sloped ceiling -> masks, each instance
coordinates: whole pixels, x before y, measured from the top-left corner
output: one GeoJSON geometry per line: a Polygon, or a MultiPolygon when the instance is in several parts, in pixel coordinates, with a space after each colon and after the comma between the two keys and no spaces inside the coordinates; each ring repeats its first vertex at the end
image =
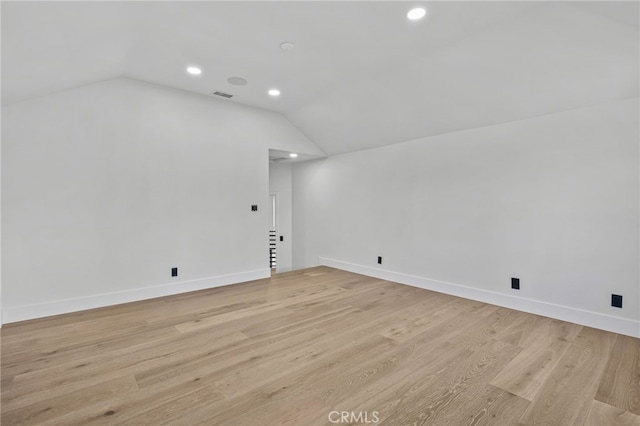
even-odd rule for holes
{"type": "Polygon", "coordinates": [[[422,2],[429,15],[419,22],[409,22],[404,15],[416,2],[10,2],[2,1],[2,100],[4,105],[115,77],[130,77],[208,96],[217,89],[234,95],[231,101],[280,112],[329,155],[380,146],[427,136],[500,123],[638,96],[639,54],[638,2],[422,2]],[[194,77],[184,72],[187,65],[201,66],[204,74],[194,77]],[[249,81],[245,86],[231,86],[226,79],[237,75],[249,81]],[[275,86],[283,92],[279,98],[270,98],[265,92],[275,86]],[[283,51],[278,46],[286,41],[296,44],[293,50],[283,51]]]}

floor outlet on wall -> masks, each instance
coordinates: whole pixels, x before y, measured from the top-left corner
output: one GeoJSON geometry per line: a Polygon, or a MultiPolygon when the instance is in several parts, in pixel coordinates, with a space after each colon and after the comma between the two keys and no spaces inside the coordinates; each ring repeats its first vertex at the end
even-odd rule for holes
{"type": "Polygon", "coordinates": [[[377,261],[378,264],[382,264],[382,257],[380,256],[378,256],[377,261]]]}
{"type": "Polygon", "coordinates": [[[178,269],[177,267],[173,267],[172,269],[171,267],[171,276],[174,277],[178,276],[178,269]]]}
{"type": "Polygon", "coordinates": [[[520,282],[519,278],[513,278],[512,276],[511,281],[511,288],[514,289],[519,290],[520,288],[520,282]]]}
{"type": "Polygon", "coordinates": [[[613,307],[622,308],[622,302],[623,296],[621,295],[612,294],[611,297],[611,306],[613,307]]]}

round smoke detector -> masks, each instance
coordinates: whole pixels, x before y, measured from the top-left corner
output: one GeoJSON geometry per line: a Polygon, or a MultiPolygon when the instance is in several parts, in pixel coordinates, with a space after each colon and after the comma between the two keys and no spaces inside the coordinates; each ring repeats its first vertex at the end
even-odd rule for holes
{"type": "Polygon", "coordinates": [[[243,78],[239,77],[231,77],[227,79],[228,83],[229,83],[236,86],[242,86],[247,84],[247,80],[243,78]]]}
{"type": "Polygon", "coordinates": [[[280,48],[285,51],[292,50],[295,46],[293,43],[289,42],[284,42],[280,44],[280,48]]]}

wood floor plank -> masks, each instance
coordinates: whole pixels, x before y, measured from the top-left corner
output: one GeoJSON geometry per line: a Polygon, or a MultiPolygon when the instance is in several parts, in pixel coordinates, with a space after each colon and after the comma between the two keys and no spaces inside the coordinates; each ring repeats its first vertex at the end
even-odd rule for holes
{"type": "Polygon", "coordinates": [[[634,414],[619,408],[614,407],[599,401],[594,400],[587,418],[584,424],[586,426],[636,426],[640,425],[640,416],[634,414]]]}
{"type": "Polygon", "coordinates": [[[600,330],[584,327],[571,345],[556,365],[533,399],[531,404],[520,420],[525,424],[544,423],[567,424],[583,424],[592,402],[594,398],[614,344],[616,335],[600,330]]]}
{"type": "MultiPolygon", "coordinates": [[[[465,410],[468,404],[482,397],[487,383],[501,367],[517,355],[521,348],[497,340],[490,342],[459,361],[429,375],[419,375],[411,380],[407,380],[397,388],[393,394],[386,397],[387,402],[381,404],[379,409],[383,425],[412,424],[430,425],[437,424],[461,424],[472,415],[465,410]],[[460,411],[458,407],[466,407],[460,411]]],[[[474,413],[479,409],[475,406],[474,413]]]]}
{"type": "MultiPolygon", "coordinates": [[[[280,378],[285,375],[294,375],[310,363],[321,362],[335,351],[335,340],[333,336],[318,336],[314,341],[292,347],[285,353],[280,352],[272,358],[263,358],[247,364],[237,373],[232,378],[223,373],[225,377],[214,379],[226,397],[231,398],[243,393],[252,386],[260,386],[280,378]]],[[[393,346],[396,343],[384,338],[376,336],[362,335],[353,337],[342,344],[342,349],[347,351],[354,347],[359,348],[359,353],[363,353],[382,350],[393,346]]]]}
{"type": "Polygon", "coordinates": [[[128,401],[126,407],[131,409],[124,415],[121,414],[125,412],[122,408],[114,407],[107,411],[116,414],[120,413],[121,415],[114,419],[120,424],[143,424],[162,425],[189,424],[184,422],[185,413],[197,411],[199,407],[205,406],[209,406],[219,401],[224,401],[223,395],[215,390],[210,386],[203,386],[195,387],[190,390],[185,386],[181,386],[179,392],[172,390],[169,398],[159,399],[156,394],[152,398],[148,397],[134,402],[128,401]]]}
{"type": "Polygon", "coordinates": [[[303,327],[308,324],[314,324],[321,323],[323,319],[335,317],[338,314],[347,314],[353,312],[355,308],[345,307],[335,309],[330,305],[325,305],[317,307],[301,310],[286,308],[281,309],[283,315],[266,318],[261,317],[260,321],[248,323],[245,322],[241,325],[237,325],[242,333],[250,337],[254,337],[260,335],[294,327],[303,327]]]}
{"type": "Polygon", "coordinates": [[[514,419],[518,418],[527,408],[530,402],[509,392],[503,390],[487,384],[484,389],[479,389],[472,400],[468,400],[465,404],[465,416],[458,416],[460,425],[478,426],[483,425],[489,426],[514,424],[514,419]]]}
{"type": "Polygon", "coordinates": [[[236,406],[232,409],[212,409],[212,407],[203,407],[186,414],[181,420],[187,425],[201,426],[222,425],[236,426],[259,425],[322,425],[326,423],[327,415],[332,409],[317,398],[309,394],[288,394],[280,396],[276,394],[254,394],[254,399],[244,399],[241,407],[236,406]]]}
{"type": "Polygon", "coordinates": [[[345,290],[339,287],[334,288],[326,291],[313,292],[309,294],[303,294],[286,297],[280,300],[274,299],[275,300],[259,306],[242,309],[208,317],[176,325],[176,329],[183,333],[198,330],[238,319],[250,317],[270,312],[276,311],[284,307],[326,296],[344,292],[345,290]]]}
{"type": "Polygon", "coordinates": [[[69,426],[74,425],[265,425],[328,425],[331,411],[377,413],[382,424],[468,425],[563,424],[637,424],[639,345],[635,339],[491,305],[321,266],[304,270],[275,274],[273,278],[8,325],[1,329],[0,379],[1,423],[8,425],[69,426]]]}
{"type": "Polygon", "coordinates": [[[549,320],[530,333],[539,339],[537,344],[528,346],[491,380],[490,384],[531,401],[545,382],[557,364],[568,349],[582,327],[577,325],[570,324],[555,320],[549,320]]]}
{"type": "Polygon", "coordinates": [[[618,335],[601,383],[596,394],[596,399],[601,402],[635,414],[640,416],[640,339],[633,338],[628,336],[618,335]]]}
{"type": "Polygon", "coordinates": [[[105,353],[127,351],[143,342],[147,344],[160,345],[162,341],[173,340],[179,333],[176,329],[163,327],[159,328],[144,327],[138,330],[123,330],[120,334],[109,337],[103,336],[100,340],[83,341],[74,345],[60,345],[56,350],[49,350],[43,347],[41,351],[31,351],[27,354],[22,351],[7,357],[2,362],[4,373],[12,375],[19,375],[34,371],[42,370],[54,365],[58,365],[75,362],[78,358],[90,358],[94,356],[103,356],[105,353]]]}
{"type": "Polygon", "coordinates": [[[445,321],[455,314],[454,309],[445,313],[439,308],[454,304],[457,300],[448,296],[435,293],[433,296],[425,300],[414,303],[403,309],[396,314],[396,320],[388,327],[381,331],[381,334],[400,342],[406,341],[443,321],[445,321]]]}
{"type": "MultiPolygon", "coordinates": [[[[350,367],[355,369],[362,364],[362,353],[386,353],[398,345],[389,339],[374,336],[370,336],[355,344],[339,348],[337,351],[315,359],[313,363],[302,364],[298,370],[285,374],[275,374],[271,376],[271,380],[263,380],[254,387],[246,387],[241,391],[236,390],[234,394],[228,394],[228,402],[221,404],[215,404],[200,410],[210,412],[208,418],[221,424],[234,423],[234,419],[258,419],[266,414],[265,407],[270,407],[276,410],[278,416],[288,413],[296,417],[309,415],[309,411],[306,411],[305,404],[311,404],[324,409],[323,413],[328,413],[331,406],[313,392],[319,386],[323,386],[324,381],[329,380],[334,376],[336,367],[340,366],[340,371],[348,371],[350,367]]],[[[211,380],[218,382],[218,378],[211,376],[211,380]]],[[[301,424],[316,424],[312,422],[304,422],[301,424]]],[[[276,422],[266,424],[281,424],[276,422]]]]}
{"type": "Polygon", "coordinates": [[[266,357],[273,360],[283,351],[287,351],[311,339],[319,337],[323,334],[318,331],[307,332],[302,331],[284,335],[273,340],[266,345],[264,340],[250,345],[229,345],[234,349],[228,352],[226,349],[203,352],[198,356],[186,358],[176,363],[166,363],[148,369],[137,374],[136,378],[141,388],[151,387],[165,382],[176,383],[184,383],[202,376],[206,376],[226,371],[234,371],[234,375],[253,361],[266,357]]]}
{"type": "Polygon", "coordinates": [[[455,343],[462,343],[473,346],[473,342],[484,342],[490,339],[500,339],[517,346],[518,337],[523,331],[532,328],[532,322],[530,321],[529,314],[505,308],[499,308],[489,315],[479,317],[479,320],[474,323],[472,327],[468,328],[451,341],[455,343]]]}
{"type": "Polygon", "coordinates": [[[102,382],[96,383],[91,386],[71,392],[59,395],[46,399],[42,399],[31,396],[26,397],[30,403],[26,404],[22,407],[15,409],[11,409],[7,407],[3,407],[2,414],[2,420],[3,424],[28,424],[37,425],[42,423],[47,420],[53,419],[69,411],[73,411],[86,405],[111,398],[116,395],[125,392],[138,389],[135,379],[129,375],[102,382]]]}
{"type": "Polygon", "coordinates": [[[106,353],[101,355],[50,366],[14,377],[11,388],[2,391],[2,400],[3,406],[12,406],[24,403],[26,395],[39,395],[43,398],[53,393],[60,392],[71,392],[84,387],[88,380],[110,380],[115,375],[129,374],[133,375],[182,362],[186,359],[197,357],[225,346],[230,343],[245,340],[246,336],[232,330],[220,330],[220,333],[199,334],[188,341],[180,339],[171,339],[163,344],[141,344],[118,352],[106,353]],[[195,345],[192,349],[189,344],[195,345]]]}
{"type": "Polygon", "coordinates": [[[326,376],[320,381],[320,385],[313,391],[324,401],[333,406],[339,406],[346,407],[364,399],[360,393],[372,395],[367,398],[368,406],[363,409],[368,410],[377,408],[373,404],[375,400],[374,389],[382,388],[388,391],[401,384],[416,377],[420,377],[423,382],[435,377],[435,373],[451,366],[470,355],[469,351],[457,349],[448,343],[442,343],[436,346],[423,341],[400,346],[395,350],[383,354],[367,362],[354,365],[351,370],[345,370],[341,376],[326,376]]]}
{"type": "Polygon", "coordinates": [[[138,424],[180,424],[180,420],[185,412],[196,408],[200,405],[209,405],[225,399],[220,393],[213,391],[211,387],[198,381],[193,381],[179,387],[161,386],[156,388],[133,392],[123,392],[110,399],[98,401],[91,404],[86,404],[73,412],[69,412],[62,416],[42,422],[39,426],[57,426],[63,424],[67,426],[138,424]]]}

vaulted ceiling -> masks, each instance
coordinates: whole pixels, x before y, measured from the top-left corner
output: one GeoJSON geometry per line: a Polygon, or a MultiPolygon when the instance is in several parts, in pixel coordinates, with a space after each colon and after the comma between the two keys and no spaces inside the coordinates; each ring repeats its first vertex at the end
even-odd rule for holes
{"type": "Polygon", "coordinates": [[[270,2],[215,1],[183,2],[2,2],[2,100],[4,105],[116,77],[129,77],[209,96],[216,90],[234,95],[228,100],[280,112],[329,155],[391,144],[432,135],[523,119],[638,96],[639,54],[638,2],[593,2],[378,2],[270,2]],[[406,12],[415,5],[427,7],[427,17],[415,22],[406,19],[406,12]],[[242,77],[249,82],[242,87],[229,84],[228,77],[242,77]],[[202,74],[195,77],[184,72],[190,64],[202,68],[202,74]],[[274,99],[265,92],[275,86],[282,94],[274,99]],[[282,41],[296,45],[291,51],[280,49],[282,41]]]}

